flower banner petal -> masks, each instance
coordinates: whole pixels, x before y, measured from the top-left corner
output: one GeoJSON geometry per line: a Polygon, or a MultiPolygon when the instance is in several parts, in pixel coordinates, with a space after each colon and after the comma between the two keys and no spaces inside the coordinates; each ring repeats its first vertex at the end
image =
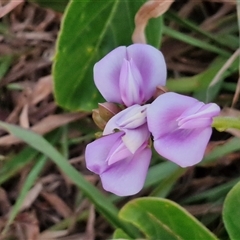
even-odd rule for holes
{"type": "Polygon", "coordinates": [[[140,73],[133,60],[128,61],[128,60],[124,59],[121,70],[119,80],[119,88],[121,95],[123,101],[126,106],[130,106],[136,104],[140,104],[145,101],[144,100],[144,96],[141,88],[143,84],[142,78],[140,73]]]}
{"type": "Polygon", "coordinates": [[[113,102],[123,104],[119,89],[119,79],[122,63],[126,55],[126,46],[122,46],[115,49],[109,53],[103,58],[98,62],[95,64],[94,69],[94,81],[96,86],[104,98],[109,102],[113,102]]]}
{"type": "Polygon", "coordinates": [[[166,64],[163,55],[158,49],[146,44],[133,44],[127,47],[121,46],[113,50],[98,62],[94,65],[94,81],[96,86],[102,95],[107,101],[122,104],[124,104],[129,107],[135,104],[143,104],[151,98],[159,85],[164,86],[166,83],[166,64]]]}
{"type": "Polygon", "coordinates": [[[144,94],[144,101],[148,100],[152,97],[156,90],[156,87],[160,85],[161,86],[165,86],[166,82],[166,78],[167,74],[166,65],[164,57],[160,51],[153,47],[149,45],[145,44],[132,44],[134,45],[130,45],[127,49],[127,54],[129,59],[133,59],[135,63],[141,74],[143,81],[142,87],[142,91],[144,94]]]}

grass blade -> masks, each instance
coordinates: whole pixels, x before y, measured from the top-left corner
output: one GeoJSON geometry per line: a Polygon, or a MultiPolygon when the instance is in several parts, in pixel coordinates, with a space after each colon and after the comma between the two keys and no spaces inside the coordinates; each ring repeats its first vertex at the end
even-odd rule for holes
{"type": "Polygon", "coordinates": [[[44,156],[43,156],[38,159],[37,162],[27,177],[22,189],[21,188],[20,194],[10,213],[9,217],[2,234],[6,233],[9,227],[12,223],[19,212],[22,204],[25,199],[27,194],[37,178],[44,166],[46,162],[47,158],[44,156]]]}
{"type": "Polygon", "coordinates": [[[103,195],[91,184],[73,167],[71,165],[48,141],[41,136],[31,131],[9,124],[0,121],[0,126],[9,132],[13,135],[19,138],[25,142],[29,145],[34,148],[48,157],[61,169],[63,173],[65,173],[74,184],[81,189],[84,194],[93,202],[96,208],[113,226],[123,229],[126,233],[132,237],[136,238],[136,234],[135,231],[118,218],[118,209],[103,195]]]}
{"type": "Polygon", "coordinates": [[[205,50],[219,54],[221,56],[229,58],[231,55],[231,53],[227,51],[212,45],[208,43],[203,41],[187,35],[172,29],[168,27],[164,26],[163,31],[163,33],[171,37],[186,43],[193,46],[198,47],[205,50]]]}

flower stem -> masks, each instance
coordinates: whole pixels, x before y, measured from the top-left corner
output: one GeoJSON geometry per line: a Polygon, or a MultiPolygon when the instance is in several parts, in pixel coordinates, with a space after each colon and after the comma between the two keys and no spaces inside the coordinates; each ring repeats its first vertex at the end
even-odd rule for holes
{"type": "Polygon", "coordinates": [[[216,128],[217,130],[221,132],[226,130],[227,129],[231,128],[240,129],[240,118],[224,117],[215,117],[213,120],[212,127],[216,128]]]}

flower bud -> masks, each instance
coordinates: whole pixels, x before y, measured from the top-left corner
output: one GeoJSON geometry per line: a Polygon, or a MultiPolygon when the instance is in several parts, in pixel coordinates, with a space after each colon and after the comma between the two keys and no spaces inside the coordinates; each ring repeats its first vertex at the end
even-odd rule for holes
{"type": "Polygon", "coordinates": [[[100,116],[99,109],[93,109],[92,112],[92,117],[96,125],[102,130],[104,129],[107,122],[100,116]]]}
{"type": "Polygon", "coordinates": [[[153,99],[155,99],[161,95],[167,92],[169,90],[164,86],[160,86],[160,85],[156,87],[156,90],[153,96],[153,99]]]}
{"type": "Polygon", "coordinates": [[[116,114],[122,110],[119,106],[113,103],[107,102],[103,103],[99,103],[98,106],[98,110],[100,111],[98,111],[101,118],[106,122],[107,122],[116,114]]]}

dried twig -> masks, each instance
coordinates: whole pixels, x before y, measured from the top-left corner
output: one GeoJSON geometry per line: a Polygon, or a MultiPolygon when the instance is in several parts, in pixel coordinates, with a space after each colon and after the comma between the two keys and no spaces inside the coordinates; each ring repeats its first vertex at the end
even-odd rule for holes
{"type": "Polygon", "coordinates": [[[171,5],[174,1],[175,0],[161,0],[163,1],[155,0],[150,0],[143,4],[142,6],[139,10],[135,16],[135,28],[134,32],[132,36],[132,39],[134,43],[146,43],[146,39],[144,31],[148,22],[150,18],[156,18],[160,16],[168,10],[171,5]]]}
{"type": "Polygon", "coordinates": [[[11,1],[6,5],[2,7],[1,6],[0,13],[0,18],[1,18],[10,12],[20,4],[24,2],[24,0],[19,0],[15,1],[17,0],[13,0],[11,1]]]}
{"type": "MultiPolygon", "coordinates": [[[[213,79],[210,84],[208,88],[208,90],[220,81],[222,75],[231,65],[240,54],[240,48],[238,49],[234,52],[234,53],[227,61],[218,72],[213,79]]],[[[209,93],[208,91],[207,94],[209,93]]]]}
{"type": "MultiPolygon", "coordinates": [[[[72,122],[80,119],[86,116],[88,114],[84,113],[69,113],[67,114],[62,114],[54,115],[50,115],[45,118],[32,127],[30,129],[35,132],[42,135],[47,133],[57,128],[70,122],[72,122]]],[[[0,138],[0,146],[8,146],[14,144],[16,144],[22,142],[21,140],[11,135],[7,135],[0,138]]]]}

